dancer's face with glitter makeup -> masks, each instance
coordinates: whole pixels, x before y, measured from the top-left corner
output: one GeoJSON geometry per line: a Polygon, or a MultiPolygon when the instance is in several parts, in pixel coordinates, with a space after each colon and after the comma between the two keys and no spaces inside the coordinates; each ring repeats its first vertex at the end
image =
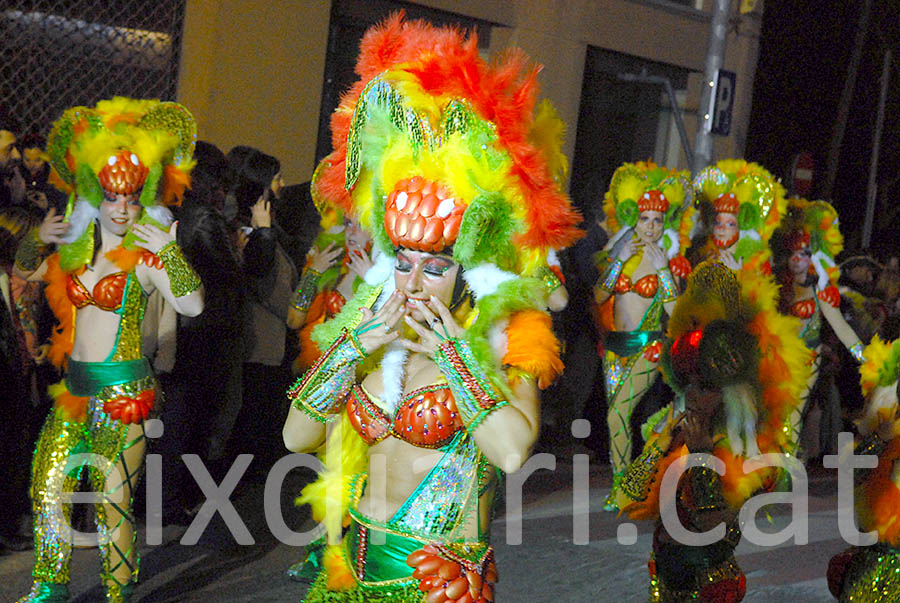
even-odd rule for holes
{"type": "Polygon", "coordinates": [[[736,215],[732,213],[718,212],[716,214],[713,232],[716,245],[720,248],[727,249],[736,243],[739,235],[738,221],[736,215]]]}
{"type": "Polygon", "coordinates": [[[400,248],[395,263],[395,288],[406,296],[406,314],[420,323],[425,319],[418,307],[418,302],[424,304],[428,303],[432,295],[449,308],[459,266],[447,253],[434,254],[400,248]]]}
{"type": "Polygon", "coordinates": [[[124,236],[139,217],[142,207],[139,201],[140,191],[126,195],[104,191],[104,197],[99,208],[99,219],[101,226],[112,234],[118,236],[124,236]]]}
{"type": "Polygon", "coordinates": [[[664,223],[664,213],[653,210],[646,210],[639,214],[636,230],[639,238],[643,243],[657,243],[662,236],[664,223]]]}

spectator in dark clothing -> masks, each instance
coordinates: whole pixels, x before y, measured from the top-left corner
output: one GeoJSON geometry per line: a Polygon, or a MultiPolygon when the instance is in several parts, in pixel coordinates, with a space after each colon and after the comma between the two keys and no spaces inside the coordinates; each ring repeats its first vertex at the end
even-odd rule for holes
{"type": "Polygon", "coordinates": [[[273,219],[272,203],[278,198],[283,184],[278,160],[257,150],[242,151],[245,155],[242,167],[236,175],[234,189],[239,229],[239,247],[242,251],[244,281],[248,304],[244,328],[243,404],[235,425],[231,448],[233,454],[251,453],[257,456],[261,467],[276,460],[282,453],[278,438],[288,410],[285,393],[292,377],[285,356],[289,302],[298,282],[298,273],[290,254],[283,245],[290,243],[273,219]]]}
{"type": "Polygon", "coordinates": [[[211,205],[192,203],[183,207],[179,217],[177,237],[185,256],[204,283],[205,295],[204,311],[196,317],[177,316],[175,363],[170,373],[158,376],[166,394],[161,416],[165,427],[163,437],[155,443],[154,451],[162,455],[164,480],[163,507],[164,524],[187,523],[190,518],[187,512],[202,500],[202,494],[181,458],[181,454],[197,454],[217,481],[221,480],[232,461],[225,448],[241,405],[243,348],[242,325],[244,320],[242,275],[230,230],[223,216],[211,205]]]}

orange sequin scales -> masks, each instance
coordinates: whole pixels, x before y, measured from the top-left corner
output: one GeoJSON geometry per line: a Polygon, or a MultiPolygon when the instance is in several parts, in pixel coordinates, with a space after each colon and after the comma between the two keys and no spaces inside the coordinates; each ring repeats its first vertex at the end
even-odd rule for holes
{"type": "Polygon", "coordinates": [[[126,151],[121,151],[115,155],[110,156],[108,161],[98,173],[98,179],[102,187],[110,193],[126,195],[135,194],[141,190],[147,178],[149,171],[134,153],[126,151]]]}
{"type": "Polygon", "coordinates": [[[417,176],[412,178],[400,180],[388,196],[384,219],[384,225],[393,245],[424,252],[437,253],[452,245],[458,237],[463,215],[467,206],[453,196],[444,185],[417,176]]]}

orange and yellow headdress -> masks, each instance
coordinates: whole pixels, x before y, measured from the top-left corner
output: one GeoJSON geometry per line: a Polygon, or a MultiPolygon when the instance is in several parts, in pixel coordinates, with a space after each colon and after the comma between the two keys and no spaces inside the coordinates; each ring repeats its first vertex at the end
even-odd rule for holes
{"type": "Polygon", "coordinates": [[[694,185],[699,201],[710,205],[715,213],[730,213],[736,216],[740,232],[734,255],[746,264],[750,259],[762,266],[769,258],[768,242],[786,212],[785,191],[781,184],[762,166],[740,159],[724,159],[702,170],[694,179],[694,185]]]}
{"type": "MultiPolygon", "coordinates": [[[[85,263],[91,257],[93,244],[93,222],[105,193],[130,195],[139,193],[139,199],[144,211],[138,221],[168,228],[173,219],[166,206],[178,204],[189,181],[189,173],[193,165],[192,155],[197,136],[195,120],[185,107],[177,103],[116,97],[110,100],[99,101],[95,107],[78,106],[69,109],[54,123],[48,137],[47,150],[53,170],[50,178],[58,188],[70,194],[66,215],[71,226],[65,238],[68,244],[60,249],[61,267],[66,270],[85,263]]],[[[133,237],[126,236],[125,246],[129,246],[133,237]]]]}
{"type": "Polygon", "coordinates": [[[343,98],[332,119],[334,152],[331,163],[320,176],[323,189],[335,192],[329,197],[354,212],[382,250],[392,256],[399,245],[427,251],[452,250],[453,258],[468,270],[488,263],[512,275],[529,275],[544,264],[548,250],[565,248],[579,236],[577,216],[554,176],[544,147],[535,142],[533,133],[537,67],[529,67],[521,51],[508,51],[498,62],[488,63],[481,58],[474,35],[467,38],[457,30],[404,19],[400,13],[369,31],[362,41],[357,71],[361,79],[343,98]]]}
{"type": "MultiPolygon", "coordinates": [[[[657,211],[664,214],[664,232],[660,244],[665,249],[674,273],[678,276],[686,276],[690,270],[690,264],[681,257],[681,261],[673,261],[684,253],[690,245],[690,234],[693,227],[696,211],[693,207],[694,192],[689,173],[658,166],[652,162],[624,163],[616,169],[611,180],[610,187],[604,198],[603,208],[606,215],[607,227],[611,234],[613,243],[636,225],[640,214],[645,211],[657,211]]],[[[641,258],[635,257],[630,263],[636,264],[641,258]]],[[[624,273],[631,273],[627,265],[624,273]]]]}

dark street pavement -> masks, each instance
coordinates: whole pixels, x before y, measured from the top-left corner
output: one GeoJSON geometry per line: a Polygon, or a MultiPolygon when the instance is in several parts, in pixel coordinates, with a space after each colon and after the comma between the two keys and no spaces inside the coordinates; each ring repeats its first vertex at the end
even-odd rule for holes
{"type": "MultiPolygon", "coordinates": [[[[626,602],[646,601],[646,563],[653,526],[647,522],[637,523],[637,543],[630,545],[616,543],[617,528],[622,521],[601,508],[610,484],[607,466],[594,462],[590,468],[590,504],[588,539],[579,533],[577,540],[586,544],[573,544],[572,458],[558,457],[555,470],[537,470],[524,484],[521,545],[505,544],[509,521],[502,501],[492,530],[500,577],[497,592],[497,601],[626,602]]],[[[231,500],[255,539],[255,545],[239,546],[216,514],[196,546],[180,545],[172,528],[164,530],[170,541],[158,546],[146,546],[145,531],[141,531],[142,570],[135,600],[142,603],[232,601],[261,602],[301,601],[306,587],[288,579],[284,570],[303,555],[301,549],[280,543],[269,531],[263,513],[264,474],[257,473],[243,477],[231,500]]],[[[738,561],[747,575],[748,593],[745,601],[762,602],[820,603],[831,600],[824,577],[829,558],[847,546],[838,535],[836,476],[821,469],[810,472],[809,544],[761,548],[743,541],[738,549],[738,561]]],[[[99,581],[99,557],[96,549],[78,549],[73,557],[71,590],[73,603],[90,603],[104,600],[99,581]]],[[[30,587],[31,552],[0,556],[0,601],[14,601],[30,587]]],[[[312,526],[306,510],[293,507],[293,498],[311,474],[296,470],[286,477],[281,495],[285,521],[293,529],[306,529],[312,526]]],[[[763,531],[775,531],[788,523],[787,505],[770,506],[772,521],[763,531]]]]}

